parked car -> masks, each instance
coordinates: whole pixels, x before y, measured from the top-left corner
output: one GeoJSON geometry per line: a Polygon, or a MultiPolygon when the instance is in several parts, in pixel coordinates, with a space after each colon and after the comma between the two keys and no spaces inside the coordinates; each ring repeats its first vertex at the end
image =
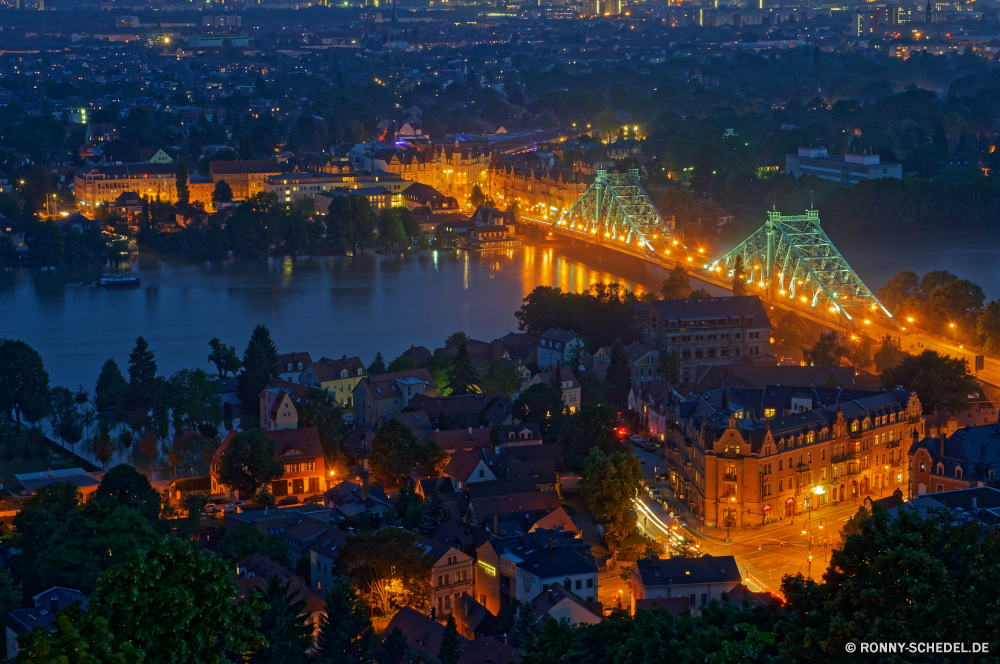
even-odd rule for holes
{"type": "Polygon", "coordinates": [[[241,500],[236,500],[229,504],[232,506],[237,507],[238,507],[242,509],[245,505],[245,502],[241,500]]]}
{"type": "Polygon", "coordinates": [[[289,496],[277,501],[277,505],[293,505],[299,503],[298,497],[294,496],[289,496]]]}
{"type": "Polygon", "coordinates": [[[225,505],[222,510],[222,515],[229,514],[235,514],[239,512],[239,508],[235,506],[230,504],[231,505],[225,505]]]}
{"type": "Polygon", "coordinates": [[[659,502],[661,498],[661,493],[657,490],[653,490],[651,493],[652,498],[658,502],[659,502]]]}
{"type": "Polygon", "coordinates": [[[685,518],[682,517],[677,519],[677,523],[681,526],[685,528],[689,527],[688,526],[688,523],[687,523],[685,518]]]}
{"type": "Polygon", "coordinates": [[[633,435],[629,437],[630,441],[637,444],[642,444],[645,442],[643,438],[637,435],[633,435]]]}
{"type": "Polygon", "coordinates": [[[221,508],[218,504],[212,504],[206,505],[205,512],[211,514],[219,512],[221,508]]]}

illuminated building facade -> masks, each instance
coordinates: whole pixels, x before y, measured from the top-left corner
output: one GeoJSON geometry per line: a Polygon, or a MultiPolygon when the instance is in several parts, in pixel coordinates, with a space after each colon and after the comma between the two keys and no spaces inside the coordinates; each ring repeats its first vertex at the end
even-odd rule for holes
{"type": "MultiPolygon", "coordinates": [[[[664,435],[669,480],[678,495],[707,526],[738,528],[778,521],[844,502],[891,495],[896,488],[906,491],[909,483],[908,455],[912,441],[922,435],[924,423],[917,394],[901,390],[890,392],[845,392],[837,388],[778,386],[761,389],[731,388],[715,391],[670,406],[679,427],[668,429],[664,435]]],[[[819,519],[813,518],[812,540],[822,536],[819,519]]]]}

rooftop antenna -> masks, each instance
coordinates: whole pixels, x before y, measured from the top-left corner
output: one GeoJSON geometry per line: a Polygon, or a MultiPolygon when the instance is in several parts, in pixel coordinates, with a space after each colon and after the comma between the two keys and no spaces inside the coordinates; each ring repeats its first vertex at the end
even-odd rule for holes
{"type": "Polygon", "coordinates": [[[810,193],[810,210],[814,209],[813,195],[813,191],[811,188],[810,193]]]}

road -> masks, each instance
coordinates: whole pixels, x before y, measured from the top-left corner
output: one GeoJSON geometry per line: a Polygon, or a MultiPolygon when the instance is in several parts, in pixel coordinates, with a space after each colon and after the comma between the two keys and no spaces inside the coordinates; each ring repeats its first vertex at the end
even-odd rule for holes
{"type": "MultiPolygon", "coordinates": [[[[927,349],[932,349],[943,355],[964,359],[968,362],[970,371],[974,371],[976,355],[982,352],[962,344],[920,331],[909,321],[898,321],[899,328],[892,324],[882,325],[877,318],[866,324],[863,319],[838,323],[786,303],[781,298],[769,301],[770,305],[793,311],[802,316],[849,336],[863,330],[871,337],[876,339],[887,334],[899,337],[902,350],[917,355],[927,349]]],[[[691,250],[685,252],[685,257],[677,259],[654,256],[641,249],[615,243],[599,243],[605,247],[669,269],[679,264],[696,269],[697,263],[705,260],[704,256],[691,250]]],[[[976,374],[978,380],[1000,388],[1000,358],[986,356],[984,369],[976,374]]],[[[553,226],[551,221],[522,216],[522,219],[551,229],[560,234],[594,243],[587,233],[566,228],[553,226]]],[[[700,271],[692,271],[691,277],[724,289],[730,288],[727,282],[700,271]]],[[[964,331],[958,330],[959,335],[964,331]]]]}
{"type": "MultiPolygon", "coordinates": [[[[827,567],[830,551],[839,544],[841,530],[845,522],[857,513],[858,505],[848,502],[767,526],[729,531],[719,528],[699,529],[683,526],[645,492],[641,492],[635,503],[641,529],[651,537],[679,544],[685,535],[695,542],[699,552],[715,556],[733,555],[747,586],[754,592],[770,592],[779,596],[782,577],[799,574],[819,580],[827,567]]],[[[670,489],[654,479],[654,468],[665,464],[662,447],[651,453],[633,445],[633,451],[643,462],[643,474],[648,483],[660,488],[665,497],[670,489]]],[[[687,524],[696,524],[695,518],[683,514],[683,505],[677,518],[684,516],[687,524]]],[[[679,501],[669,500],[671,504],[678,506],[679,501]]]]}

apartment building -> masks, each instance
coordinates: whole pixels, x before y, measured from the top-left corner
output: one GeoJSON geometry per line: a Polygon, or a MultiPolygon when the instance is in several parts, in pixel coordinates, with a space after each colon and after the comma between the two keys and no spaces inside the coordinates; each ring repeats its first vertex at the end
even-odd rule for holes
{"type": "Polygon", "coordinates": [[[671,405],[671,416],[679,425],[666,431],[666,460],[670,483],[690,509],[709,526],[738,527],[768,523],[861,497],[887,495],[909,483],[908,455],[912,441],[923,434],[923,416],[917,394],[903,390],[884,392],[770,385],[763,390],[730,388],[706,393],[671,405]]]}
{"type": "Polygon", "coordinates": [[[177,199],[176,184],[176,164],[140,163],[120,164],[89,166],[77,172],[74,177],[74,193],[78,207],[86,213],[98,206],[111,206],[123,193],[133,192],[146,199],[157,198],[174,203],[177,199]]]}
{"type": "Polygon", "coordinates": [[[770,352],[771,324],[764,306],[758,296],[731,296],[714,298],[658,300],[651,304],[642,321],[642,328],[645,345],[663,352],[675,353],[680,359],[681,380],[686,383],[694,379],[694,369],[700,365],[715,365],[775,362],[770,352]]]}
{"type": "Polygon", "coordinates": [[[280,175],[283,171],[283,167],[277,159],[261,160],[211,161],[209,168],[209,174],[213,185],[221,181],[227,182],[233,192],[233,200],[244,200],[264,191],[264,185],[269,177],[280,175]]]}

